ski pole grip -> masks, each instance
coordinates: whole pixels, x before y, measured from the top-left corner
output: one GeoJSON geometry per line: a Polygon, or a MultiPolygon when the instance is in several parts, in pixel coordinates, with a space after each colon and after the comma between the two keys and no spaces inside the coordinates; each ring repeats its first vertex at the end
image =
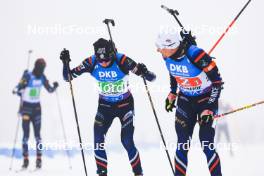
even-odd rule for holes
{"type": "Polygon", "coordinates": [[[169,12],[169,13],[179,15],[179,12],[176,10],[171,9],[165,6],[166,5],[161,5],[161,9],[162,8],[169,12]]]}
{"type": "Polygon", "coordinates": [[[107,26],[110,22],[112,25],[113,26],[115,26],[115,23],[113,19],[106,19],[103,21],[107,26]]]}

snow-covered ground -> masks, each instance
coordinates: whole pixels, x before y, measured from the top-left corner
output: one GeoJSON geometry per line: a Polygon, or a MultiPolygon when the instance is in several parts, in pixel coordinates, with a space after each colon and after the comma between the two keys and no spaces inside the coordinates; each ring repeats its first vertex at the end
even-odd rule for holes
{"type": "MultiPolygon", "coordinates": [[[[251,145],[247,146],[238,146],[232,157],[228,151],[220,151],[219,153],[221,157],[223,176],[229,176],[240,175],[245,176],[252,175],[254,176],[263,174],[263,169],[259,166],[263,161],[263,145],[251,145]]],[[[0,175],[9,176],[19,175],[24,176],[30,175],[35,176],[59,176],[57,175],[70,176],[74,175],[79,176],[84,175],[83,164],[79,153],[71,157],[72,169],[69,169],[69,164],[66,156],[56,155],[52,158],[48,157],[44,157],[43,162],[43,169],[34,173],[27,171],[16,173],[16,172],[21,164],[21,160],[15,160],[14,163],[13,171],[8,171],[10,158],[6,157],[0,156],[0,175]]],[[[146,176],[167,176],[172,175],[165,153],[159,149],[152,148],[148,149],[140,149],[143,168],[146,176]]],[[[132,174],[125,151],[122,150],[117,152],[108,152],[109,166],[109,175],[132,175],[132,174]]],[[[206,160],[201,150],[195,149],[191,149],[189,156],[189,161],[188,176],[209,176],[209,172],[206,165],[206,160]]],[[[88,173],[89,176],[95,176],[95,163],[92,155],[87,153],[86,157],[88,173]]],[[[28,168],[33,171],[35,157],[30,157],[32,165],[28,168]]]]}
{"type": "MultiPolygon", "coordinates": [[[[246,0],[237,0],[233,1],[225,0],[192,0],[188,1],[166,0],[145,1],[139,0],[128,1],[122,0],[100,1],[74,0],[11,0],[0,2],[0,19],[1,23],[0,34],[0,61],[1,65],[0,72],[0,176],[19,175],[8,171],[10,159],[10,150],[4,149],[13,145],[19,99],[11,94],[11,90],[17,83],[26,66],[28,49],[33,49],[30,70],[36,58],[43,57],[47,60],[46,74],[50,81],[59,81],[60,86],[58,90],[68,140],[78,140],[68,84],[62,80],[62,66],[59,57],[60,51],[65,47],[70,50],[72,59],[71,66],[77,66],[85,58],[93,53],[92,43],[100,37],[108,38],[106,27],[102,22],[105,18],[115,18],[116,25],[112,30],[113,38],[119,51],[124,53],[139,62],[144,62],[149,68],[157,74],[157,82],[148,84],[164,134],[166,141],[176,142],[176,136],[174,128],[174,114],[165,112],[163,104],[169,90],[169,77],[161,56],[156,52],[155,39],[159,30],[167,26],[177,26],[173,18],[159,7],[163,4],[180,11],[180,18],[184,24],[191,27],[196,35],[200,47],[208,51],[227,26],[243,6],[246,0]]],[[[259,101],[264,99],[263,67],[264,61],[262,57],[264,24],[260,17],[263,16],[263,1],[252,1],[252,2],[212,54],[216,59],[225,83],[221,99],[235,108],[259,101]]],[[[227,151],[220,151],[224,176],[239,175],[243,176],[254,175],[262,175],[264,136],[263,130],[264,118],[264,109],[262,105],[254,108],[233,114],[226,118],[230,131],[231,141],[239,145],[232,158],[227,151]]],[[[135,101],[136,114],[135,119],[135,140],[141,153],[143,167],[146,176],[170,176],[171,172],[164,151],[159,149],[160,138],[150,105],[141,79],[131,74],[130,81],[135,101]]],[[[83,142],[93,144],[93,122],[97,107],[97,101],[98,97],[94,88],[96,82],[86,73],[81,77],[73,81],[78,114],[83,142]]],[[[62,131],[55,94],[50,95],[43,89],[42,96],[42,132],[43,142],[57,142],[63,139],[62,131]]],[[[124,175],[122,176],[132,175],[125,151],[120,146],[120,125],[116,119],[107,137],[107,143],[112,147],[109,151],[109,172],[111,176],[124,175]]],[[[73,171],[69,170],[66,155],[55,153],[52,157],[48,154],[44,155],[43,171],[31,175],[84,175],[80,154],[75,152],[72,156],[73,171]]],[[[208,175],[205,157],[200,149],[192,149],[189,154],[190,158],[188,176],[204,176],[208,175]]],[[[87,153],[86,157],[89,176],[95,176],[95,163],[91,153],[87,153]]],[[[22,160],[14,159],[14,169],[19,169],[22,160]]],[[[21,146],[22,131],[20,126],[17,147],[21,146]]],[[[193,137],[197,142],[197,127],[193,137]]],[[[173,156],[174,148],[170,148],[171,156],[173,156]]],[[[30,164],[34,164],[33,156],[30,164]]],[[[20,175],[30,175],[27,172],[20,175]]]]}

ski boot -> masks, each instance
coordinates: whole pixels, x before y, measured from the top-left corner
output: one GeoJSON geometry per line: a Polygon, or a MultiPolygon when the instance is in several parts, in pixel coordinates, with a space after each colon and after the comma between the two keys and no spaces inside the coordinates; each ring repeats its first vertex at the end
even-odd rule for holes
{"type": "Polygon", "coordinates": [[[27,169],[29,164],[29,159],[26,157],[24,157],[22,168],[23,169],[27,169]]]}
{"type": "Polygon", "coordinates": [[[42,161],[41,158],[37,158],[36,161],[36,169],[41,169],[42,165],[42,161]]]}

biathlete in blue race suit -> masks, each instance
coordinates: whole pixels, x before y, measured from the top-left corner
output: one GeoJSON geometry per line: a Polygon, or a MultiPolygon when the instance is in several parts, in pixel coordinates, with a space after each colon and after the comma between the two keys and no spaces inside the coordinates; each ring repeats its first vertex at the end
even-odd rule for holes
{"type": "Polygon", "coordinates": [[[215,62],[214,62],[210,56],[201,49],[185,40],[186,37],[191,37],[186,34],[170,33],[163,32],[159,34],[156,43],[158,50],[162,55],[170,75],[171,90],[166,100],[166,104],[165,108],[167,112],[172,111],[174,107],[176,107],[176,114],[175,126],[178,139],[178,143],[175,155],[175,176],[181,176],[186,175],[188,160],[187,155],[195,125],[198,120],[200,128],[199,132],[199,136],[202,147],[207,159],[209,170],[212,176],[221,176],[221,168],[219,155],[217,153],[214,146],[214,139],[215,133],[213,117],[218,112],[218,100],[222,87],[222,80],[215,62]],[[177,102],[177,107],[175,104],[176,97],[178,97],[177,102]]]}
{"type": "Polygon", "coordinates": [[[49,93],[54,92],[58,86],[58,82],[53,82],[53,86],[50,85],[49,82],[44,74],[44,70],[46,66],[46,61],[42,58],[40,58],[35,61],[35,66],[32,72],[27,71],[29,70],[24,71],[23,75],[19,83],[13,91],[13,93],[19,95],[21,98],[20,108],[19,112],[22,116],[23,138],[22,145],[23,143],[23,154],[24,158],[22,168],[25,169],[28,167],[29,163],[28,155],[29,155],[28,147],[28,143],[30,130],[30,122],[32,122],[33,126],[36,143],[36,153],[37,157],[36,162],[36,167],[41,169],[42,163],[41,157],[42,155],[42,150],[40,130],[41,128],[41,113],[40,96],[41,88],[44,86],[49,93]]]}
{"type": "MultiPolygon", "coordinates": [[[[128,79],[130,71],[136,75],[145,77],[145,80],[152,81],[156,78],[155,74],[149,71],[143,63],[137,63],[125,55],[117,52],[113,47],[110,41],[101,38],[94,43],[95,54],[83,61],[80,66],[70,70],[71,77],[74,78],[84,73],[89,73],[97,80],[99,91],[99,101],[97,113],[95,117],[94,128],[94,149],[97,168],[97,174],[100,176],[107,176],[107,164],[108,166],[107,156],[104,148],[105,136],[115,117],[118,117],[121,123],[121,140],[123,145],[127,152],[133,172],[137,176],[143,175],[139,152],[135,146],[133,138],[134,130],[133,122],[134,114],[134,102],[133,97],[129,89],[129,84],[128,79]]],[[[63,76],[66,81],[69,79],[68,76],[67,66],[70,60],[69,51],[65,50],[61,52],[61,59],[63,62],[63,76]]]]}

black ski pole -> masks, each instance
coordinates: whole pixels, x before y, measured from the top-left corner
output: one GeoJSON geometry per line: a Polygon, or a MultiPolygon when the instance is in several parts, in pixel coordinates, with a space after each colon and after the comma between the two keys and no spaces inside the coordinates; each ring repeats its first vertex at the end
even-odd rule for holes
{"type": "Polygon", "coordinates": [[[150,94],[146,80],[143,76],[142,79],[143,77],[143,80],[147,94],[150,102],[151,106],[156,122],[156,123],[158,127],[159,131],[163,144],[165,148],[165,150],[170,166],[174,176],[174,174],[175,174],[173,166],[169,152],[167,147],[163,133],[160,125],[159,120],[157,116],[156,110],[155,109],[154,104],[152,100],[152,98],[150,94]]]}
{"type": "Polygon", "coordinates": [[[28,70],[30,65],[31,55],[33,51],[34,50],[28,50],[28,57],[27,66],[27,70],[28,70]]]}
{"type": "MultiPolygon", "coordinates": [[[[68,62],[67,65],[67,69],[68,77],[68,81],[70,86],[70,90],[72,99],[72,103],[73,105],[75,118],[77,129],[80,145],[80,146],[82,157],[85,173],[86,176],[88,176],[87,172],[86,163],[85,159],[84,152],[82,145],[82,141],[80,129],[79,124],[78,118],[76,105],[74,95],[73,86],[71,80],[73,79],[71,74],[70,71],[70,67],[68,62]]],[[[66,50],[64,47],[64,51],[66,50]]]]}
{"type": "Polygon", "coordinates": [[[112,25],[113,26],[115,26],[115,23],[113,19],[106,19],[102,22],[105,23],[107,26],[108,31],[110,38],[110,39],[112,46],[113,51],[114,49],[115,55],[116,53],[116,52],[112,37],[111,32],[109,25],[110,22],[112,25]]]}
{"type": "Polygon", "coordinates": [[[177,16],[179,15],[179,12],[177,10],[171,9],[163,5],[161,5],[161,8],[165,9],[165,10],[173,16],[181,28],[181,32],[180,33],[183,38],[183,34],[185,39],[185,40],[189,42],[186,43],[191,43],[193,45],[197,45],[196,40],[195,42],[196,38],[196,37],[191,34],[191,31],[187,31],[184,27],[183,25],[177,16]]]}
{"type": "Polygon", "coordinates": [[[66,144],[66,152],[68,159],[69,164],[69,168],[72,169],[72,166],[70,156],[69,150],[67,148],[68,144],[67,146],[68,142],[65,129],[64,122],[62,114],[61,106],[58,92],[56,89],[56,97],[57,103],[59,114],[60,119],[62,127],[63,133],[64,141],[66,144]]]}
{"type": "MultiPolygon", "coordinates": [[[[173,173],[174,176],[174,171],[171,159],[170,158],[170,157],[166,144],[161,128],[156,112],[154,106],[150,93],[148,87],[146,80],[143,76],[142,76],[145,87],[149,98],[149,100],[151,104],[152,109],[156,120],[156,122],[158,126],[159,131],[164,145],[165,147],[165,149],[170,165],[171,168],[173,173]]],[[[115,48],[114,47],[115,47],[113,43],[111,32],[109,25],[110,22],[113,25],[111,26],[115,26],[115,23],[113,19],[105,19],[103,22],[107,25],[108,31],[110,37],[111,43],[112,41],[112,46],[114,49],[115,53],[116,52],[115,48]]]]}
{"type": "MultiPolygon", "coordinates": [[[[13,161],[15,154],[15,149],[17,141],[19,130],[20,123],[21,119],[20,117],[20,113],[21,112],[18,112],[17,116],[18,120],[17,118],[17,123],[15,133],[15,137],[14,139],[12,151],[10,164],[9,169],[10,170],[12,170],[13,166],[13,161]]],[[[27,66],[27,70],[28,70],[30,65],[31,55],[33,51],[34,50],[28,50],[27,66]]],[[[22,107],[22,101],[20,97],[19,111],[20,111],[21,105],[22,107]]],[[[15,89],[14,91],[13,89],[13,93],[16,93],[15,89]]]]}
{"type": "Polygon", "coordinates": [[[165,10],[171,14],[176,20],[181,28],[184,29],[184,27],[180,21],[177,16],[179,15],[179,12],[177,10],[171,9],[163,5],[161,5],[161,8],[165,9],[165,10]]]}

